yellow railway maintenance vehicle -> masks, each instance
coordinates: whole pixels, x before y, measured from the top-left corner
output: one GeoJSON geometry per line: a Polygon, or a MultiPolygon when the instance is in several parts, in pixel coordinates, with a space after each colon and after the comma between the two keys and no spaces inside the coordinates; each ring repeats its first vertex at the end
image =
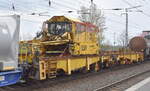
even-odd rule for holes
{"type": "Polygon", "coordinates": [[[124,51],[120,52],[101,52],[99,43],[99,39],[98,35],[99,31],[97,27],[89,23],[82,22],[82,21],[63,16],[55,16],[43,23],[42,31],[39,33],[37,35],[33,40],[27,41],[21,41],[20,44],[19,62],[22,67],[23,67],[25,76],[24,77],[40,80],[43,80],[47,78],[53,78],[60,74],[65,73],[63,74],[71,75],[72,72],[77,71],[81,71],[85,72],[90,70],[94,70],[96,71],[100,70],[101,65],[103,62],[104,66],[108,66],[120,62],[120,64],[126,64],[128,60],[131,64],[134,60],[139,61],[143,59],[143,55],[142,53],[132,52],[128,52],[124,51]]]}
{"type": "Polygon", "coordinates": [[[65,72],[64,73],[69,75],[74,71],[81,69],[80,70],[84,68],[84,70],[97,69],[98,62],[100,62],[99,57],[99,50],[100,50],[98,42],[98,33],[99,31],[97,27],[89,23],[85,23],[80,21],[80,20],[73,19],[63,16],[55,16],[50,19],[45,22],[44,21],[43,27],[41,33],[39,33],[35,39],[29,42],[24,41],[20,42],[20,53],[20,63],[21,65],[25,65],[26,61],[29,65],[30,63],[30,68],[27,73],[29,73],[28,77],[35,79],[44,80],[42,79],[57,77],[55,76],[59,73],[65,72]],[[27,50],[31,50],[30,54],[27,50]]]}

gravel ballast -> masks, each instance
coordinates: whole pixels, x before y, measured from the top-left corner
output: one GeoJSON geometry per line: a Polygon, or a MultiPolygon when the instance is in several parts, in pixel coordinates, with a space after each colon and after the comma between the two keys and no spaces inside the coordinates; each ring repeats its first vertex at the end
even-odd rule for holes
{"type": "Polygon", "coordinates": [[[122,68],[118,70],[111,70],[110,68],[108,72],[107,72],[96,75],[85,77],[87,78],[78,79],[74,80],[61,83],[58,83],[54,85],[52,85],[46,88],[42,88],[37,90],[37,89],[34,91],[92,91],[96,89],[111,83],[122,79],[135,74],[140,73],[145,71],[150,70],[150,62],[144,62],[146,63],[134,65],[131,67],[122,68]]]}

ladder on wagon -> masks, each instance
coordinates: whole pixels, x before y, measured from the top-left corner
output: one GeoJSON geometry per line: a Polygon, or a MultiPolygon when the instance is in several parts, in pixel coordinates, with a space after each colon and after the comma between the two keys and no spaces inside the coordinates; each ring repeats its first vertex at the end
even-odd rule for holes
{"type": "Polygon", "coordinates": [[[57,61],[55,60],[49,60],[48,63],[48,78],[55,78],[56,77],[57,69],[57,61]]]}

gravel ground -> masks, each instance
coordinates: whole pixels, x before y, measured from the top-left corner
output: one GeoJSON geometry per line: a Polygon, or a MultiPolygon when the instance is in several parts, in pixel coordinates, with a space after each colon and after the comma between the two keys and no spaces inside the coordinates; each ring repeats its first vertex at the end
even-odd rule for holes
{"type": "MultiPolygon", "coordinates": [[[[93,76],[89,76],[85,78],[79,79],[74,80],[61,83],[60,83],[53,85],[52,85],[47,88],[42,88],[33,90],[36,91],[93,91],[93,90],[106,85],[110,83],[114,82],[118,80],[122,80],[120,79],[125,78],[134,74],[135,74],[149,70],[150,70],[150,62],[146,62],[146,63],[138,65],[132,67],[124,68],[126,69],[121,69],[113,71],[109,70],[109,71],[102,74],[95,75],[93,76]]],[[[122,86],[124,86],[123,84],[122,86]]],[[[119,91],[121,91],[120,89],[119,91]]]]}
{"type": "MultiPolygon", "coordinates": [[[[4,88],[0,88],[0,91],[92,91],[96,89],[111,83],[116,81],[138,73],[144,72],[148,70],[150,70],[150,61],[148,62],[143,62],[145,63],[138,65],[138,64],[131,66],[133,65],[122,67],[115,67],[111,69],[107,69],[97,73],[92,73],[92,75],[88,75],[86,74],[82,77],[81,78],[79,74],[79,78],[72,80],[73,79],[71,78],[75,76],[72,76],[53,79],[49,79],[43,82],[43,81],[36,83],[25,84],[25,86],[22,85],[24,84],[19,84],[22,86],[17,85],[5,87],[4,88]],[[61,79],[65,79],[63,80],[61,82],[61,79]],[[86,75],[88,76],[85,76],[86,75]]],[[[107,91],[123,91],[121,90],[124,89],[125,89],[131,86],[139,81],[144,79],[144,75],[141,79],[137,80],[132,81],[125,84],[122,84],[118,85],[115,89],[113,86],[112,90],[111,89],[107,91]],[[130,85],[125,85],[128,84],[130,85]]],[[[148,77],[150,74],[150,72],[148,76],[147,74],[148,77]]],[[[83,75],[82,73],[81,77],[83,75]]]]}

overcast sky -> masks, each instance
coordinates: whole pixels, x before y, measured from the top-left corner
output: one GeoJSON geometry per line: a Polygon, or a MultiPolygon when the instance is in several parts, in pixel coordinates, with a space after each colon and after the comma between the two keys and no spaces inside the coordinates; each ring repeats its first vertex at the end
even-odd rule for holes
{"type": "MultiPolygon", "coordinates": [[[[12,11],[12,6],[13,4],[15,8],[15,12],[17,12],[21,13],[21,35],[22,39],[25,39],[30,38],[33,36],[35,36],[35,33],[40,30],[42,22],[51,17],[54,15],[64,15],[78,18],[78,14],[76,12],[68,14],[66,11],[70,10],[75,11],[79,10],[81,6],[84,6],[89,7],[90,5],[90,0],[50,0],[51,1],[51,5],[50,8],[48,2],[50,1],[48,0],[0,0],[0,13],[3,14],[4,12],[7,13],[11,13],[12,11]],[[44,14],[49,15],[51,16],[32,16],[28,14],[34,13],[32,12],[39,13],[48,12],[44,14]]],[[[134,36],[140,35],[140,33],[144,30],[150,30],[150,9],[149,11],[150,5],[150,1],[148,0],[93,0],[96,4],[99,9],[103,9],[122,8],[128,8],[133,6],[137,6],[141,5],[143,7],[139,7],[138,9],[144,11],[142,12],[133,12],[138,10],[137,9],[133,9],[132,12],[129,13],[129,36],[130,38],[134,36]]],[[[103,10],[104,15],[105,13],[106,21],[106,25],[107,29],[104,31],[105,37],[105,42],[109,41],[112,45],[114,41],[113,39],[114,37],[114,32],[116,35],[115,37],[116,43],[120,37],[120,35],[124,30],[125,32],[125,18],[124,11],[119,11],[103,10]]]]}

